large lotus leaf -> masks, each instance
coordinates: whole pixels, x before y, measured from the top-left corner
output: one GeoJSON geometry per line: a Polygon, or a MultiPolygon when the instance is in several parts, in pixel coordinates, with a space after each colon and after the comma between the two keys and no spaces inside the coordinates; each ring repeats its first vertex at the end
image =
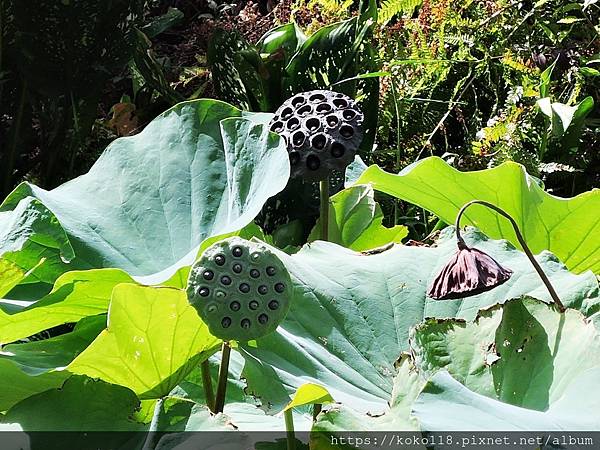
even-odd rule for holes
{"type": "Polygon", "coordinates": [[[13,263],[4,259],[0,258],[0,299],[9,292],[25,278],[26,272],[19,267],[13,263]]]}
{"type": "MultiPolygon", "coordinates": [[[[261,397],[263,404],[269,402],[279,411],[289,402],[289,394],[307,381],[323,385],[335,399],[361,412],[384,410],[393,388],[394,364],[402,352],[408,350],[409,329],[428,317],[457,317],[473,320],[480,309],[523,295],[529,295],[551,301],[549,296],[525,255],[504,241],[487,240],[481,233],[471,229],[465,233],[467,243],[486,252],[514,272],[511,279],[494,290],[464,299],[445,301],[436,301],[426,297],[427,287],[439,270],[456,250],[456,244],[450,228],[439,239],[437,247],[396,246],[382,253],[367,256],[333,244],[317,241],[293,255],[278,254],[291,274],[294,287],[294,297],[289,314],[275,333],[258,340],[256,346],[241,346],[247,363],[244,372],[250,391],[261,397]]],[[[581,275],[571,274],[547,251],[537,257],[565,303],[591,314],[599,308],[598,283],[591,271],[581,275]]]]}
{"type": "Polygon", "coordinates": [[[209,333],[207,327],[198,316],[194,308],[189,305],[185,292],[179,289],[146,287],[133,284],[120,284],[113,289],[108,315],[108,327],[67,368],[70,372],[85,375],[130,388],[141,398],[157,398],[167,395],[199,362],[217,349],[220,341],[209,333]]]}
{"type": "MultiPolygon", "coordinates": [[[[384,410],[382,415],[372,415],[359,412],[344,404],[339,404],[319,415],[312,431],[318,431],[315,436],[320,442],[324,439],[331,443],[330,435],[339,435],[343,436],[349,431],[419,431],[419,425],[416,419],[410,415],[414,401],[420,393],[424,383],[412,365],[412,361],[407,355],[403,355],[398,362],[398,370],[393,382],[393,388],[389,400],[389,407],[384,410]]],[[[314,448],[321,448],[319,445],[314,448]]],[[[373,448],[378,447],[374,444],[373,448]]]]}
{"type": "Polygon", "coordinates": [[[30,275],[30,282],[40,281],[46,283],[53,283],[57,276],[66,271],[66,264],[73,259],[74,253],[67,236],[55,217],[40,201],[30,197],[17,204],[14,209],[7,211],[0,211],[0,258],[11,262],[26,272],[35,268],[30,275]]]}
{"type": "Polygon", "coordinates": [[[47,191],[27,183],[20,184],[7,198],[0,208],[4,211],[14,210],[31,196],[36,197],[57,217],[68,236],[76,256],[75,265],[97,268],[120,268],[137,277],[159,274],[144,282],[161,282],[167,279],[180,267],[194,261],[198,245],[207,237],[238,230],[253,220],[269,197],[283,189],[289,178],[289,162],[285,146],[280,137],[267,131],[264,115],[246,114],[251,120],[241,118],[242,112],[227,104],[213,100],[199,100],[179,104],[157,117],[138,135],[117,139],[107,149],[88,173],[51,191],[47,191]]]}
{"type": "Polygon", "coordinates": [[[20,310],[14,311],[10,314],[0,310],[0,344],[12,342],[32,335],[43,330],[66,323],[79,321],[83,317],[92,316],[107,312],[113,288],[120,283],[133,283],[132,278],[122,271],[115,269],[97,269],[99,270],[78,271],[68,272],[59,277],[52,291],[41,299],[20,310]]]}
{"type": "MultiPolygon", "coordinates": [[[[407,228],[400,225],[389,228],[382,226],[383,214],[379,205],[375,202],[373,189],[367,185],[358,185],[343,190],[331,197],[329,207],[328,241],[333,242],[358,251],[372,249],[391,242],[400,243],[408,234],[407,228]]],[[[309,237],[309,242],[320,238],[321,230],[321,222],[319,218],[309,237]]]]}
{"type": "Polygon", "coordinates": [[[72,332],[48,339],[20,344],[12,344],[4,346],[0,352],[0,378],[6,387],[0,391],[0,411],[5,411],[16,403],[35,394],[60,386],[70,374],[60,370],[66,366],[91,343],[105,326],[106,320],[105,316],[86,318],[79,322],[72,332]]]}
{"type": "MultiPolygon", "coordinates": [[[[132,417],[139,405],[139,401],[133,392],[124,387],[111,385],[104,382],[91,380],[85,377],[73,376],[66,381],[60,388],[54,388],[25,399],[11,408],[2,421],[9,423],[18,423],[26,431],[143,431],[144,426],[134,421],[132,417]]],[[[50,439],[49,435],[39,437],[39,439],[50,439]]],[[[64,441],[66,435],[58,436],[64,441]]],[[[103,437],[109,438],[105,433],[103,437]]]]}
{"type": "MultiPolygon", "coordinates": [[[[453,168],[439,158],[431,157],[409,166],[396,175],[385,172],[377,166],[372,166],[362,174],[357,183],[369,183],[376,189],[420,206],[432,212],[449,224],[454,223],[458,210],[467,202],[474,199],[485,200],[502,208],[514,218],[532,251],[538,253],[545,249],[551,251],[573,272],[580,273],[588,269],[600,274],[600,221],[594,211],[600,211],[600,190],[595,189],[572,198],[564,199],[549,195],[520,165],[509,161],[493,169],[470,172],[461,172],[453,168]]],[[[493,211],[480,205],[473,205],[465,214],[461,223],[475,225],[492,238],[505,238],[515,245],[519,245],[512,227],[508,221],[493,211]]]]}
{"type": "Polygon", "coordinates": [[[414,405],[412,413],[419,419],[422,429],[430,431],[547,431],[597,431],[600,427],[600,421],[597,413],[600,407],[600,395],[598,395],[598,379],[600,379],[600,368],[593,368],[575,376],[569,383],[564,392],[564,398],[553,403],[545,412],[523,408],[501,402],[470,390],[444,371],[437,372],[428,382],[414,405]]]}
{"type": "Polygon", "coordinates": [[[411,342],[417,363],[425,375],[443,369],[429,381],[414,407],[414,412],[425,430],[469,430],[474,429],[497,430],[596,430],[600,425],[600,419],[597,413],[600,403],[600,332],[593,322],[587,319],[578,311],[569,309],[562,315],[554,305],[548,305],[532,299],[515,300],[483,311],[474,323],[451,321],[428,321],[416,328],[411,342]]]}

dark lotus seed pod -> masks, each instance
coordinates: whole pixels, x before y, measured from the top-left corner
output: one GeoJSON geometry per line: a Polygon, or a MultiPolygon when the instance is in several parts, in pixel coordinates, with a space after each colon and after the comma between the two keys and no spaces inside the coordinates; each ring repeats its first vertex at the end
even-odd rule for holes
{"type": "Polygon", "coordinates": [[[187,293],[189,301],[207,325],[213,335],[224,340],[246,341],[255,339],[274,331],[287,313],[291,298],[291,283],[289,274],[280,259],[263,243],[243,240],[237,236],[216,243],[204,251],[201,257],[192,267],[188,281],[187,293]],[[233,265],[231,258],[236,258],[233,265]],[[207,272],[213,275],[206,277],[207,272]],[[267,286],[273,286],[275,291],[267,286]]]}
{"type": "Polygon", "coordinates": [[[270,124],[270,129],[284,137],[288,147],[292,177],[301,177],[310,181],[325,180],[332,170],[343,171],[353,160],[363,137],[363,115],[354,100],[344,94],[325,90],[314,90],[297,94],[284,102],[276,112],[270,124]]]}

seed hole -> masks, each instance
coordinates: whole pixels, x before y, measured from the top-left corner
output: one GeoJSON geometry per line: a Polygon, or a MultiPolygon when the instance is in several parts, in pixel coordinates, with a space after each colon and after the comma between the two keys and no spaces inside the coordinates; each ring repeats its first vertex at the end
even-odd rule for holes
{"type": "Polygon", "coordinates": [[[253,278],[258,278],[260,275],[260,271],[256,269],[251,269],[249,275],[253,278]]]}
{"type": "Polygon", "coordinates": [[[221,283],[224,285],[230,285],[232,281],[230,277],[226,275],[225,275],[221,277],[221,283]]]}
{"type": "Polygon", "coordinates": [[[306,159],[306,164],[309,170],[315,171],[319,169],[320,165],[320,161],[319,157],[313,154],[310,154],[306,159]]]}
{"type": "Polygon", "coordinates": [[[243,318],[240,324],[243,329],[249,329],[251,325],[251,323],[249,319],[245,318],[243,318]]]}
{"type": "Polygon", "coordinates": [[[354,134],[354,130],[352,126],[348,125],[343,125],[340,129],[340,134],[345,138],[351,138],[354,134]]]}
{"type": "Polygon", "coordinates": [[[299,95],[299,96],[294,97],[291,101],[292,107],[293,105],[296,109],[297,108],[305,103],[305,98],[299,95]]]}
{"type": "Polygon", "coordinates": [[[277,293],[281,293],[284,292],[285,288],[285,285],[282,283],[276,283],[274,287],[274,288],[277,293]]]}
{"type": "Polygon", "coordinates": [[[339,119],[334,115],[329,115],[331,116],[327,116],[326,121],[328,127],[332,128],[336,127],[339,123],[339,119]]]}
{"type": "Polygon", "coordinates": [[[220,266],[224,265],[226,260],[225,261],[225,256],[221,254],[219,254],[215,256],[215,263],[220,266]]]}
{"type": "Polygon", "coordinates": [[[318,150],[322,150],[325,146],[327,142],[327,137],[323,134],[316,134],[312,139],[311,144],[314,149],[318,150]]]}
{"type": "Polygon", "coordinates": [[[342,115],[345,120],[349,121],[355,118],[357,114],[356,112],[350,109],[347,109],[343,111],[342,115]]]}
{"type": "Polygon", "coordinates": [[[249,302],[249,305],[248,305],[251,310],[255,310],[259,308],[259,304],[258,301],[254,300],[253,300],[249,302]]]}
{"type": "Polygon", "coordinates": [[[238,274],[242,272],[243,268],[241,264],[237,263],[232,266],[233,273],[234,272],[238,274]]]}
{"type": "Polygon", "coordinates": [[[276,300],[271,300],[268,304],[269,309],[274,310],[278,309],[279,307],[279,302],[276,300]]]}
{"type": "Polygon", "coordinates": [[[276,271],[275,267],[269,266],[266,268],[266,271],[267,275],[271,276],[275,275],[276,271]]]}
{"type": "Polygon", "coordinates": [[[306,122],[306,127],[309,131],[313,132],[318,130],[320,127],[320,122],[318,118],[312,117],[313,118],[309,118],[306,122]]]}
{"type": "Polygon", "coordinates": [[[292,145],[295,147],[301,147],[305,140],[305,134],[301,131],[296,131],[292,136],[292,145]]]}
{"type": "Polygon", "coordinates": [[[344,155],[345,151],[345,149],[344,145],[338,142],[334,142],[331,147],[331,154],[333,157],[338,158],[344,155]]]}
{"type": "Polygon", "coordinates": [[[237,246],[233,248],[232,253],[234,257],[241,257],[243,253],[243,249],[241,247],[237,246]]]}
{"type": "Polygon", "coordinates": [[[309,100],[314,103],[316,103],[321,102],[325,100],[325,96],[323,94],[317,93],[310,96],[309,100]]]}
{"type": "Polygon", "coordinates": [[[250,288],[249,284],[245,283],[241,283],[239,286],[239,290],[243,293],[247,293],[250,292],[250,288]]]}
{"type": "Polygon", "coordinates": [[[232,301],[234,302],[231,302],[230,307],[232,311],[239,311],[241,307],[240,303],[236,301],[232,301]]]}
{"type": "Polygon", "coordinates": [[[327,103],[321,103],[316,107],[316,111],[320,113],[327,113],[331,111],[333,109],[331,105],[327,103]]]}
{"type": "Polygon", "coordinates": [[[258,288],[258,292],[262,295],[268,294],[267,293],[268,291],[268,287],[265,285],[260,285],[258,288]]]}
{"type": "Polygon", "coordinates": [[[291,117],[293,118],[289,119],[286,125],[288,129],[288,130],[292,131],[299,127],[300,123],[299,119],[295,117],[291,117]]]}
{"type": "Polygon", "coordinates": [[[289,107],[287,107],[281,112],[281,116],[283,120],[287,120],[288,119],[292,116],[293,112],[293,109],[289,107]]]}
{"type": "Polygon", "coordinates": [[[203,297],[207,297],[210,293],[210,290],[206,287],[202,287],[198,290],[198,294],[203,297]]]}
{"type": "Polygon", "coordinates": [[[275,121],[271,126],[270,129],[272,132],[279,133],[283,131],[284,126],[283,122],[279,121],[275,121]]]}
{"type": "Polygon", "coordinates": [[[337,98],[333,100],[333,104],[338,108],[340,109],[345,108],[348,106],[348,102],[345,99],[341,98],[337,98]]]}
{"type": "Polygon", "coordinates": [[[208,281],[212,280],[214,277],[214,272],[213,272],[210,270],[205,270],[203,273],[203,278],[208,281]]]}
{"type": "Polygon", "coordinates": [[[260,324],[264,325],[267,323],[269,319],[267,315],[263,313],[258,316],[258,320],[260,324]]]}
{"type": "Polygon", "coordinates": [[[312,111],[312,107],[309,105],[304,105],[298,109],[297,113],[300,117],[304,117],[311,113],[312,111]]]}
{"type": "Polygon", "coordinates": [[[222,299],[226,297],[226,293],[220,290],[218,290],[215,295],[217,299],[222,299]]]}
{"type": "Polygon", "coordinates": [[[227,328],[231,326],[232,321],[230,317],[224,317],[221,322],[221,324],[223,328],[227,328]]]}

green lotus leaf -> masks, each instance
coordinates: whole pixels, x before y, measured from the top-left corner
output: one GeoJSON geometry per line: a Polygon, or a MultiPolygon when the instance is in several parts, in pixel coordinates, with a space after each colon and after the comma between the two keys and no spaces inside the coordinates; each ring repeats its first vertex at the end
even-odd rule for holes
{"type": "Polygon", "coordinates": [[[13,208],[9,210],[0,209],[0,257],[5,260],[11,262],[26,272],[30,270],[28,282],[40,282],[52,284],[59,275],[67,270],[67,265],[74,257],[74,253],[68,238],[55,216],[37,199],[30,197],[20,202],[13,208]]]}
{"type": "MultiPolygon", "coordinates": [[[[379,205],[375,202],[373,189],[366,185],[357,185],[343,190],[331,197],[329,209],[328,241],[333,242],[358,251],[372,249],[392,242],[399,243],[409,234],[405,226],[399,225],[389,228],[382,226],[383,214],[379,205]]],[[[309,241],[320,239],[321,229],[321,222],[318,220],[309,237],[309,241]]]]}
{"type": "Polygon", "coordinates": [[[419,420],[424,430],[523,430],[536,431],[571,430],[598,430],[600,419],[597,413],[600,403],[599,379],[600,373],[600,332],[594,323],[575,310],[569,309],[562,315],[555,306],[527,298],[509,301],[502,306],[495,306],[481,312],[475,322],[467,323],[454,320],[440,321],[430,320],[415,328],[411,341],[416,362],[424,376],[432,375],[413,407],[413,413],[419,420]]]}
{"type": "Polygon", "coordinates": [[[91,343],[105,326],[107,318],[103,315],[82,319],[71,332],[48,339],[18,344],[5,345],[0,352],[0,377],[7,388],[0,390],[0,411],[5,411],[18,402],[26,398],[49,389],[58,387],[71,375],[61,369],[66,366],[91,343]]]}
{"type": "MultiPolygon", "coordinates": [[[[453,224],[460,208],[467,202],[475,199],[488,201],[502,208],[515,219],[527,243],[535,254],[547,249],[555,254],[572,272],[581,273],[588,269],[600,274],[600,222],[591,211],[600,211],[600,190],[596,189],[568,199],[559,198],[546,193],[519,163],[507,162],[493,169],[469,172],[461,172],[451,167],[440,158],[431,157],[409,166],[396,175],[385,172],[377,166],[369,167],[358,180],[357,184],[371,184],[375,189],[420,206],[432,212],[449,224],[453,224]]],[[[504,238],[519,247],[515,234],[509,222],[493,211],[480,205],[473,205],[465,214],[463,224],[476,226],[493,239],[504,238]]]]}
{"type": "MultiPolygon", "coordinates": [[[[336,400],[362,413],[369,411],[376,413],[386,410],[392,394],[396,369],[393,365],[404,351],[408,351],[409,330],[427,317],[474,319],[479,310],[526,294],[550,302],[550,297],[526,256],[505,241],[490,240],[472,228],[465,233],[467,244],[488,253],[500,263],[514,271],[512,278],[493,290],[465,299],[438,301],[426,297],[426,288],[457,248],[452,228],[445,230],[435,247],[396,246],[382,253],[367,256],[333,244],[319,241],[306,246],[294,255],[279,255],[293,278],[294,296],[290,311],[276,332],[257,340],[256,346],[244,345],[239,347],[246,360],[244,372],[250,392],[260,397],[264,405],[268,402],[279,412],[290,400],[290,395],[301,385],[308,382],[323,385],[336,400]]],[[[563,302],[590,315],[599,309],[598,283],[591,271],[580,275],[572,274],[548,252],[543,252],[537,258],[556,288],[563,302]]]]}
{"type": "Polygon", "coordinates": [[[179,289],[146,287],[133,284],[119,284],[113,290],[108,315],[108,326],[66,369],[73,373],[85,375],[130,388],[141,398],[156,398],[166,396],[193,368],[217,349],[220,341],[209,333],[205,324],[201,321],[193,307],[189,305],[185,292],[179,289]]]}
{"type": "Polygon", "coordinates": [[[0,298],[1,298],[13,289],[17,285],[26,277],[26,272],[19,267],[13,263],[4,259],[0,258],[0,298]]]}
{"type": "MultiPolygon", "coordinates": [[[[244,113],[228,104],[214,100],[199,100],[179,104],[159,116],[137,135],[118,139],[112,142],[88,173],[49,192],[26,182],[18,186],[0,206],[0,212],[23,210],[34,196],[58,219],[75,253],[71,268],[120,268],[149,284],[164,282],[181,267],[194,261],[200,243],[208,237],[238,230],[252,221],[268,198],[283,189],[289,179],[289,162],[285,146],[280,137],[269,132],[264,123],[268,118],[263,114],[244,113]]],[[[29,213],[25,212],[12,219],[16,224],[27,222],[29,213]]]]}
{"type": "Polygon", "coordinates": [[[113,288],[120,283],[133,283],[133,279],[121,270],[113,269],[100,269],[96,270],[66,272],[56,282],[54,288],[48,295],[24,308],[8,313],[0,310],[0,344],[7,343],[22,339],[44,330],[66,323],[79,321],[83,317],[92,316],[107,312],[113,288]]]}
{"type": "MultiPolygon", "coordinates": [[[[101,381],[73,375],[61,386],[30,397],[13,406],[2,420],[8,423],[18,423],[26,431],[131,431],[143,431],[145,427],[131,419],[139,405],[139,401],[133,392],[124,387],[111,385],[101,381]]],[[[39,440],[38,445],[46,440],[44,448],[58,448],[54,439],[58,440],[62,439],[64,448],[65,435],[53,437],[46,435],[32,438],[39,440]]],[[[102,434],[102,439],[113,439],[117,441],[124,439],[130,439],[132,435],[102,434]]],[[[110,448],[110,444],[104,441],[101,448],[110,448]]],[[[84,448],[83,445],[75,448],[84,448]]]]}

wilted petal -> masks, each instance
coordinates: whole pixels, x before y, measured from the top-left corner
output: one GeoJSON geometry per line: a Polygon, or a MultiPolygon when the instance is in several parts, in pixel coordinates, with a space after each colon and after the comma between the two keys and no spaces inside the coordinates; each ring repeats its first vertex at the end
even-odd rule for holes
{"type": "Polygon", "coordinates": [[[450,261],[445,265],[429,287],[427,295],[432,298],[441,300],[462,298],[475,295],[492,289],[508,280],[512,274],[511,270],[503,268],[491,256],[477,249],[459,245],[459,250],[455,253],[450,261]]]}

